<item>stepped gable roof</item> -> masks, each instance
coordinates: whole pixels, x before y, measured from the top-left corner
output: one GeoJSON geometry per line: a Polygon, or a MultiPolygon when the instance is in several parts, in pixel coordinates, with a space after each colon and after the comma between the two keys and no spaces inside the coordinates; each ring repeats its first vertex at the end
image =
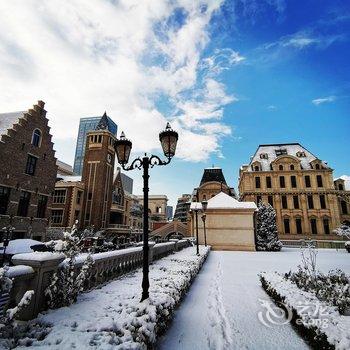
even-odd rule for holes
{"type": "MultiPolygon", "coordinates": [[[[287,155],[296,157],[299,159],[303,169],[311,169],[310,163],[318,158],[303,146],[299,143],[282,143],[278,144],[263,144],[259,145],[254,155],[251,159],[249,165],[251,165],[256,161],[260,163],[262,167],[262,171],[270,171],[270,164],[280,156],[287,155]],[[300,152],[304,153],[302,157],[298,157],[297,154],[300,152]],[[263,154],[267,155],[267,159],[260,156],[263,154]]],[[[322,166],[325,168],[329,168],[325,162],[322,162],[322,166]]],[[[248,167],[247,171],[252,171],[251,167],[248,167]]]]}
{"type": "Polygon", "coordinates": [[[15,112],[5,113],[0,114],[0,135],[7,134],[7,130],[12,128],[14,124],[16,124],[21,117],[27,112],[25,111],[19,111],[15,112]]]}
{"type": "Polygon", "coordinates": [[[213,168],[208,168],[204,169],[204,171],[200,184],[200,186],[207,182],[213,182],[211,181],[223,183],[223,184],[227,185],[226,182],[226,181],[221,168],[215,167],[211,167],[213,168]]]}
{"type": "Polygon", "coordinates": [[[223,192],[220,192],[215,196],[208,200],[208,204],[207,208],[210,209],[257,209],[256,203],[252,202],[241,202],[234,198],[235,197],[230,196],[223,192]]]}

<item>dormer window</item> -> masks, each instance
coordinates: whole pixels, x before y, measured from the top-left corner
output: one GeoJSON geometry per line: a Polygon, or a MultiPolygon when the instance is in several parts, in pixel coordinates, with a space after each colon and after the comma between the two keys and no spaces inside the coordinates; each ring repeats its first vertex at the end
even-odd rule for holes
{"type": "Polygon", "coordinates": [[[293,164],[290,165],[290,170],[295,170],[295,168],[293,164]]]}
{"type": "Polygon", "coordinates": [[[275,150],[275,152],[276,156],[287,155],[287,149],[279,149],[275,150]]]}
{"type": "Polygon", "coordinates": [[[279,165],[279,170],[283,171],[284,170],[283,165],[279,165]]]}
{"type": "Polygon", "coordinates": [[[42,135],[41,131],[39,129],[35,129],[33,132],[32,138],[32,142],[31,142],[33,146],[38,147],[40,147],[41,143],[42,135]]]}
{"type": "Polygon", "coordinates": [[[315,164],[315,169],[319,170],[320,169],[320,165],[319,164],[315,164]]]}
{"type": "Polygon", "coordinates": [[[258,165],[254,166],[254,171],[259,171],[260,169],[258,165]]]}
{"type": "Polygon", "coordinates": [[[304,151],[298,151],[296,154],[296,156],[300,158],[305,157],[306,157],[306,155],[304,151]]]}
{"type": "Polygon", "coordinates": [[[260,155],[260,159],[268,159],[268,154],[266,153],[261,153],[260,155]]]}

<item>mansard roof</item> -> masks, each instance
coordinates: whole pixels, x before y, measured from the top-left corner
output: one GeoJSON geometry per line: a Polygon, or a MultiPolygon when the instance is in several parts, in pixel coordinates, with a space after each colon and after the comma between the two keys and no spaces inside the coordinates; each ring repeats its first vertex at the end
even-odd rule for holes
{"type": "Polygon", "coordinates": [[[251,159],[249,166],[247,170],[252,172],[251,165],[255,162],[260,162],[262,171],[267,171],[271,170],[270,164],[278,158],[284,156],[291,156],[298,159],[303,169],[312,169],[311,164],[309,164],[313,162],[319,160],[324,168],[329,168],[327,164],[321,161],[313,154],[303,146],[299,143],[282,143],[278,144],[263,144],[259,145],[254,155],[251,159]]]}
{"type": "Polygon", "coordinates": [[[200,184],[200,186],[208,182],[219,182],[224,184],[227,185],[226,181],[221,168],[215,167],[211,168],[208,168],[204,169],[204,171],[200,184]]]}

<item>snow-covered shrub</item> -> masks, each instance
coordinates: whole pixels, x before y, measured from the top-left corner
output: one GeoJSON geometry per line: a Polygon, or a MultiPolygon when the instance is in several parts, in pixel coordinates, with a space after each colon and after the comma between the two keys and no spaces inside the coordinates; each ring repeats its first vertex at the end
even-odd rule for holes
{"type": "MultiPolygon", "coordinates": [[[[16,315],[17,315],[24,309],[28,306],[34,294],[34,290],[28,290],[23,296],[18,304],[14,307],[6,310],[6,311],[0,318],[0,348],[11,348],[17,344],[18,339],[22,336],[23,332],[23,326],[18,324],[15,319],[16,315]]],[[[5,266],[4,268],[0,269],[0,294],[5,294],[10,292],[12,288],[12,281],[8,274],[9,267],[5,266]]]]}
{"type": "Polygon", "coordinates": [[[256,218],[257,222],[256,240],[256,244],[257,250],[262,251],[280,251],[282,247],[282,243],[278,240],[278,234],[276,222],[276,213],[273,207],[269,204],[264,203],[261,201],[258,205],[258,209],[256,218]]]}
{"type": "Polygon", "coordinates": [[[53,309],[73,304],[77,299],[79,293],[83,291],[86,281],[90,276],[91,269],[94,262],[90,253],[85,260],[78,274],[76,272],[77,269],[75,265],[77,256],[81,253],[82,244],[81,243],[81,239],[77,232],[77,222],[73,227],[71,232],[64,232],[64,240],[61,244],[56,244],[55,249],[65,254],[66,258],[59,268],[57,272],[52,275],[51,282],[45,291],[45,294],[47,298],[48,307],[53,309]]]}
{"type": "Polygon", "coordinates": [[[350,277],[340,270],[330,271],[327,275],[317,271],[317,250],[313,244],[309,242],[306,247],[301,249],[302,265],[298,265],[298,271],[285,274],[285,278],[296,284],[302,290],[313,293],[318,299],[338,308],[340,314],[350,315],[350,277]]]}
{"type": "Polygon", "coordinates": [[[341,226],[334,230],[335,231],[333,232],[342,237],[346,237],[349,241],[345,242],[345,248],[350,254],[350,230],[350,226],[344,223],[341,226]]]}

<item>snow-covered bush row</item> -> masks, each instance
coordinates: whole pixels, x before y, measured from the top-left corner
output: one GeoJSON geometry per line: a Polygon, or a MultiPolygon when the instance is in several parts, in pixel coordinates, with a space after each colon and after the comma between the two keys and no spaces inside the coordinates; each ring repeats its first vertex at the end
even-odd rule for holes
{"type": "Polygon", "coordinates": [[[274,300],[277,303],[283,303],[293,314],[292,321],[294,325],[303,336],[316,348],[329,349],[345,350],[350,348],[350,316],[344,316],[339,313],[338,308],[318,299],[315,294],[301,289],[284,275],[274,272],[264,272],[260,274],[260,279],[264,289],[274,300]]]}
{"type": "Polygon", "coordinates": [[[326,274],[317,271],[315,278],[311,277],[305,270],[300,267],[296,272],[290,272],[285,275],[286,278],[297,285],[297,287],[305,291],[313,293],[318,299],[325,302],[330,305],[336,306],[341,314],[350,316],[350,277],[340,270],[331,271],[326,274]]]}
{"type": "Polygon", "coordinates": [[[190,286],[192,281],[199,271],[209,252],[209,248],[200,247],[200,256],[196,256],[195,247],[189,247],[150,264],[150,298],[140,303],[141,292],[142,270],[139,269],[107,284],[100,289],[96,289],[79,295],[77,302],[68,307],[52,310],[42,314],[36,319],[29,322],[27,326],[28,331],[18,343],[19,346],[37,346],[47,349],[84,349],[88,348],[119,349],[144,349],[153,347],[156,341],[157,336],[165,330],[173,314],[174,310],[190,286]]]}

